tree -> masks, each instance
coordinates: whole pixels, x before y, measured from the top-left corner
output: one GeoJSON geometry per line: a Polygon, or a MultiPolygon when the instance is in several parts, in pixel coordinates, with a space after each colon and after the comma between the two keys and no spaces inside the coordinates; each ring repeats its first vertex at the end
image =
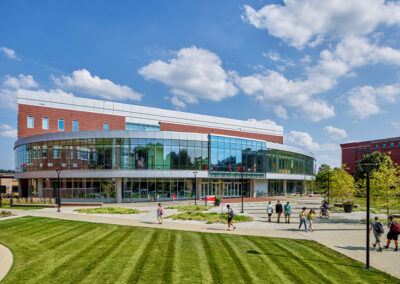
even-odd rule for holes
{"type": "Polygon", "coordinates": [[[332,172],[330,179],[331,180],[330,185],[330,196],[334,199],[343,201],[349,201],[354,198],[356,191],[354,181],[354,177],[348,173],[345,169],[345,165],[343,165],[342,168],[335,168],[332,172]]]}
{"type": "Polygon", "coordinates": [[[114,187],[114,183],[113,181],[109,181],[107,182],[102,184],[102,188],[103,194],[107,196],[107,199],[109,203],[109,198],[112,193],[113,193],[114,187]]]}
{"type": "Polygon", "coordinates": [[[393,162],[389,156],[385,155],[383,161],[378,165],[377,169],[373,171],[371,175],[370,189],[370,196],[373,201],[378,205],[385,205],[387,212],[387,217],[389,217],[389,209],[394,205],[395,201],[395,197],[400,193],[400,189],[399,180],[400,170],[397,164],[393,164],[393,162]]]}
{"type": "Polygon", "coordinates": [[[366,163],[374,163],[377,165],[381,164],[385,159],[385,158],[387,155],[378,151],[374,152],[373,153],[364,155],[361,159],[357,161],[356,166],[356,176],[357,180],[364,177],[364,175],[365,175],[361,166],[361,164],[366,163]]]}
{"type": "Polygon", "coordinates": [[[326,164],[323,164],[319,167],[318,172],[318,173],[316,177],[316,182],[318,187],[320,191],[325,192],[328,190],[328,179],[330,178],[329,175],[330,175],[332,170],[330,166],[326,164]]]}

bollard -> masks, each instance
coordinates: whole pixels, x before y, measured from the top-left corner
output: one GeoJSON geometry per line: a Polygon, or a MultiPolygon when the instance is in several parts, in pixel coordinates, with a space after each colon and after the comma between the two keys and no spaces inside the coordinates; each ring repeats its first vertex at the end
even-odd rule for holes
{"type": "Polygon", "coordinates": [[[10,201],[10,207],[12,207],[13,203],[13,198],[11,198],[10,201]]]}

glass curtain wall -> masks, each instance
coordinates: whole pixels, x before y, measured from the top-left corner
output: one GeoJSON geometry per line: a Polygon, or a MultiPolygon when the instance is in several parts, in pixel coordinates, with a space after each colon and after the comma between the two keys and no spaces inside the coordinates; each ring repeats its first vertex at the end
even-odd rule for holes
{"type": "Polygon", "coordinates": [[[143,169],[172,170],[208,170],[208,142],[202,141],[159,139],[119,138],[97,138],[95,139],[83,139],[50,141],[34,143],[20,146],[15,149],[15,163],[17,172],[49,170],[54,170],[60,166],[65,169],[143,169]]]}

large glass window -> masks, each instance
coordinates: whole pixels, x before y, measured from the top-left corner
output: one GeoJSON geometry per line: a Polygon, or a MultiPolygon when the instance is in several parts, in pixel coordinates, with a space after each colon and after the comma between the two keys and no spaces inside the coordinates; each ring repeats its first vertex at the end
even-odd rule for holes
{"type": "Polygon", "coordinates": [[[103,130],[109,130],[109,126],[108,123],[103,123],[103,130]]]}
{"type": "Polygon", "coordinates": [[[64,131],[64,119],[59,119],[58,122],[58,130],[60,131],[64,131]]]}
{"type": "Polygon", "coordinates": [[[27,116],[27,128],[34,128],[34,116],[27,116]]]}

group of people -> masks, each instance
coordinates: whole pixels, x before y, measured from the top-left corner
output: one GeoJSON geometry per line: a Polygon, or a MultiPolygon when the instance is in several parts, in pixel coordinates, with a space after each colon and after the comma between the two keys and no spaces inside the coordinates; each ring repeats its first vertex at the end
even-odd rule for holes
{"type": "MultiPolygon", "coordinates": [[[[383,246],[383,248],[388,249],[392,240],[394,241],[395,245],[395,247],[394,251],[398,251],[398,236],[400,232],[400,224],[394,221],[394,220],[393,216],[389,216],[388,228],[389,230],[387,234],[387,242],[386,246],[383,246]]],[[[375,242],[371,245],[373,245],[373,247],[378,247],[378,251],[382,253],[381,239],[381,235],[384,233],[384,229],[383,224],[379,221],[379,217],[376,216],[374,221],[370,226],[370,231],[374,231],[373,232],[375,238],[375,242]]]]}
{"type": "MultiPolygon", "coordinates": [[[[313,231],[313,221],[316,215],[315,210],[313,209],[309,209],[311,210],[307,213],[305,207],[303,207],[301,212],[299,216],[300,220],[299,228],[300,230],[303,223],[306,233],[308,230],[313,231]]],[[[275,206],[275,211],[277,215],[277,223],[280,223],[280,219],[283,212],[284,213],[285,221],[285,223],[290,223],[291,210],[291,206],[289,201],[283,207],[282,205],[279,200],[278,200],[275,206]]],[[[271,222],[271,218],[273,214],[274,210],[272,203],[269,201],[266,211],[268,215],[268,222],[271,222]]]]}

